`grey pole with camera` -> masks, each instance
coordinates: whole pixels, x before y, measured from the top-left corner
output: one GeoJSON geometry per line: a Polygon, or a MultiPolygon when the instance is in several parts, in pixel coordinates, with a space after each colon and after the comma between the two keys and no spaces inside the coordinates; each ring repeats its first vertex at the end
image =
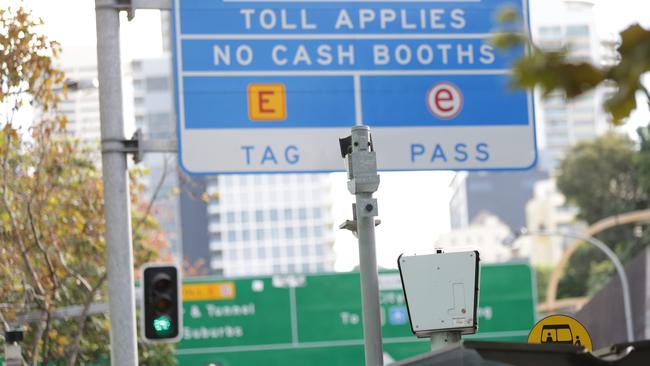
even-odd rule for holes
{"type": "Polygon", "coordinates": [[[377,190],[380,182],[377,172],[376,154],[373,149],[369,126],[356,126],[352,128],[351,136],[340,140],[342,157],[346,159],[346,166],[348,174],[348,190],[356,196],[356,202],[353,206],[354,221],[348,221],[341,227],[356,232],[359,244],[360,280],[362,296],[362,307],[366,366],[383,366],[383,351],[381,331],[381,322],[375,240],[375,217],[378,213],[377,200],[372,197],[377,190]]]}

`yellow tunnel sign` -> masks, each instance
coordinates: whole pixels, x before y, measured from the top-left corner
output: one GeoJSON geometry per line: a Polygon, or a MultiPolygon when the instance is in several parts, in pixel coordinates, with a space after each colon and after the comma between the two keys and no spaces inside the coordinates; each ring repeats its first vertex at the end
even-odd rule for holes
{"type": "Polygon", "coordinates": [[[582,347],[590,351],[592,350],[592,344],[591,339],[587,331],[583,325],[575,319],[569,316],[563,315],[551,315],[537,322],[530,332],[528,338],[528,343],[548,343],[571,344],[582,347]]]}

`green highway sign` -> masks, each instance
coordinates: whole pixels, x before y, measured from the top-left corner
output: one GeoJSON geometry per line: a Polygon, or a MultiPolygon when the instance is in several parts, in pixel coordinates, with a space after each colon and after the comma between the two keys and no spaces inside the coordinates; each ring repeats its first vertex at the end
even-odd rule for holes
{"type": "MultiPolygon", "coordinates": [[[[306,365],[363,365],[363,336],[359,274],[351,272],[307,275],[296,274],[230,279],[200,278],[185,280],[183,286],[183,301],[184,315],[183,338],[176,349],[180,366],[229,366],[259,364],[306,365]]],[[[535,297],[532,271],[528,264],[482,265],[479,301],[479,333],[466,338],[488,340],[516,341],[525,342],[529,331],[535,321],[535,297]]],[[[410,331],[408,316],[398,271],[380,273],[379,278],[384,352],[387,359],[398,360],[429,351],[429,341],[417,339],[410,331]]]]}

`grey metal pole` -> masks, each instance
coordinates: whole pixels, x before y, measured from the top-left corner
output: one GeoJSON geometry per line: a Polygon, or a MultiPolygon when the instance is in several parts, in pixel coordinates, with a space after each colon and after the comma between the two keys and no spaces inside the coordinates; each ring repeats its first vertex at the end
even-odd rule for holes
{"type": "Polygon", "coordinates": [[[365,353],[365,366],[383,366],[383,349],[381,331],[381,322],[375,240],[375,222],[374,217],[378,214],[377,201],[371,197],[379,185],[379,177],[377,173],[376,155],[371,146],[370,131],[368,126],[357,126],[352,129],[350,145],[351,151],[347,154],[348,172],[348,190],[356,196],[356,231],[359,243],[360,273],[360,282],[362,293],[362,307],[365,353]]]}
{"type": "Polygon", "coordinates": [[[376,257],[374,217],[367,214],[366,203],[368,199],[372,199],[372,193],[357,193],[356,198],[357,227],[359,246],[360,274],[360,281],[362,293],[363,321],[366,365],[369,366],[383,365],[383,349],[381,333],[381,321],[376,257]]]}
{"type": "Polygon", "coordinates": [[[541,230],[542,231],[526,231],[521,234],[528,235],[557,236],[563,236],[585,241],[602,251],[612,262],[619,277],[621,283],[623,298],[624,311],[626,326],[626,334],[628,342],[634,342],[633,320],[631,304],[631,298],[628,279],[623,265],[617,255],[603,242],[596,238],[586,235],[575,233],[570,233],[541,230]]]}
{"type": "Polygon", "coordinates": [[[121,68],[119,22],[119,11],[114,0],[96,0],[97,51],[102,149],[102,164],[104,188],[105,234],[107,263],[111,353],[111,364],[117,366],[134,366],[138,365],[132,245],[130,202],[127,167],[127,158],[120,141],[125,140],[122,101],[121,68]]]}
{"type": "Polygon", "coordinates": [[[438,332],[431,334],[431,351],[436,351],[451,345],[459,343],[461,340],[461,332],[438,332]]]}

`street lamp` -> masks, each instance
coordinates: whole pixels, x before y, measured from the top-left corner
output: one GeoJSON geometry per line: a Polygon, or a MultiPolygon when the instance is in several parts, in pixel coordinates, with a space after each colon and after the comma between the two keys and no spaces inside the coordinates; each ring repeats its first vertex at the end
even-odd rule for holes
{"type": "Polygon", "coordinates": [[[621,284],[623,296],[624,313],[625,317],[627,338],[628,342],[633,342],[634,338],[632,316],[631,301],[629,283],[625,270],[620,260],[612,250],[604,243],[598,239],[591,236],[573,232],[544,230],[529,230],[523,227],[510,242],[512,245],[520,236],[558,236],[581,240],[590,244],[602,251],[612,262],[619,277],[621,284]]]}

